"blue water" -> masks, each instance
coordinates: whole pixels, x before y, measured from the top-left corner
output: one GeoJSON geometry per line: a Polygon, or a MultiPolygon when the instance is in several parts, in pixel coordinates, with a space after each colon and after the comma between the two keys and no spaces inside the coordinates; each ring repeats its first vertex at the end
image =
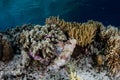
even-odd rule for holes
{"type": "Polygon", "coordinates": [[[44,24],[45,20],[46,17],[53,16],[59,16],[67,21],[71,21],[84,22],[90,19],[91,19],[103,22],[104,25],[109,25],[109,24],[117,26],[120,26],[120,0],[0,0],[0,30],[3,30],[8,28],[18,26],[16,25],[21,25],[26,23],[39,24],[44,24]]]}

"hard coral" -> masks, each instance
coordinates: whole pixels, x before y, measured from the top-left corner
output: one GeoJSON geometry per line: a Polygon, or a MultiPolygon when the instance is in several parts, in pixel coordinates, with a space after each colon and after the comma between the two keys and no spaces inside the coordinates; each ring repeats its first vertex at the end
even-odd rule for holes
{"type": "Polygon", "coordinates": [[[77,40],[77,44],[83,47],[84,47],[92,43],[93,39],[95,35],[96,30],[97,28],[95,24],[92,24],[88,22],[89,23],[83,23],[81,26],[72,28],[68,33],[69,35],[70,36],[76,39],[77,40]]]}
{"type": "Polygon", "coordinates": [[[92,43],[93,39],[94,38],[96,34],[96,31],[99,27],[100,29],[102,25],[100,22],[90,21],[86,22],[88,23],[82,23],[84,24],[73,22],[65,22],[62,18],[62,20],[57,17],[52,16],[52,17],[47,18],[46,20],[46,24],[55,24],[59,26],[64,32],[65,33],[66,33],[70,36],[68,37],[72,37],[77,40],[77,45],[84,47],[92,43]]]}
{"type": "Polygon", "coordinates": [[[25,24],[21,26],[17,26],[14,28],[7,29],[7,30],[2,32],[2,33],[4,36],[8,36],[7,37],[11,43],[14,50],[13,53],[18,54],[20,54],[20,45],[19,41],[20,39],[20,35],[23,30],[30,30],[34,27],[33,26],[32,24],[25,24]]]}
{"type": "Polygon", "coordinates": [[[106,40],[108,40],[111,36],[120,35],[119,32],[118,28],[117,28],[113,26],[109,25],[110,26],[104,27],[105,28],[101,31],[100,35],[101,39],[106,40]]]}
{"type": "Polygon", "coordinates": [[[10,61],[8,60],[12,59],[13,55],[13,50],[11,44],[6,37],[1,34],[0,35],[0,58],[4,61],[10,61]]]}
{"type": "Polygon", "coordinates": [[[114,74],[120,71],[120,36],[111,36],[109,40],[107,42],[106,57],[107,65],[111,72],[114,74]]]}
{"type": "Polygon", "coordinates": [[[67,40],[66,36],[64,34],[61,30],[60,28],[55,25],[44,25],[46,26],[35,25],[33,29],[29,31],[27,30],[23,30],[23,31],[20,36],[21,36],[20,41],[20,42],[22,46],[22,52],[24,52],[26,53],[23,53],[23,57],[27,52],[28,55],[26,56],[30,56],[33,57],[34,60],[40,61],[41,64],[48,65],[51,59],[53,59],[60,54],[57,53],[57,47],[56,47],[58,42],[63,42],[67,40]]]}
{"type": "Polygon", "coordinates": [[[61,19],[58,17],[50,16],[52,17],[47,18],[46,20],[46,24],[55,24],[59,26],[64,32],[67,32],[74,27],[77,27],[81,25],[80,23],[72,22],[67,22],[63,20],[65,19],[61,19]]]}

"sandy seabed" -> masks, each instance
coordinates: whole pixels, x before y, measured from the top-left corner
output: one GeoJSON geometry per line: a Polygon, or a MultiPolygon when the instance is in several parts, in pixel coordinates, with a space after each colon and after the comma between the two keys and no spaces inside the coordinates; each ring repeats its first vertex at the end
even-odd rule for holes
{"type": "MultiPolygon", "coordinates": [[[[13,59],[14,60],[12,60],[9,62],[8,63],[0,62],[0,80],[69,80],[69,74],[68,74],[66,69],[64,68],[61,69],[57,72],[52,72],[54,73],[48,72],[44,73],[46,72],[44,72],[38,67],[34,65],[28,67],[27,69],[23,70],[20,69],[19,65],[22,59],[22,56],[20,55],[15,55],[13,59]]],[[[120,73],[118,73],[118,74],[114,76],[110,76],[106,70],[102,70],[101,72],[97,72],[95,69],[95,68],[92,67],[91,62],[92,61],[90,57],[81,57],[79,61],[79,65],[78,63],[75,67],[75,71],[76,71],[78,76],[79,76],[81,80],[120,80],[120,73]]]]}

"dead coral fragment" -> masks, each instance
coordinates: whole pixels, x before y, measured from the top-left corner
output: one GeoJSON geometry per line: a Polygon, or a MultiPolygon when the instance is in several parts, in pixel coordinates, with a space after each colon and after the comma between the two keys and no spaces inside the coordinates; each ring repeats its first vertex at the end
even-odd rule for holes
{"type": "Polygon", "coordinates": [[[107,48],[106,53],[107,51],[106,57],[107,65],[111,72],[114,74],[120,71],[120,36],[111,36],[109,40],[107,42],[107,48]]]}

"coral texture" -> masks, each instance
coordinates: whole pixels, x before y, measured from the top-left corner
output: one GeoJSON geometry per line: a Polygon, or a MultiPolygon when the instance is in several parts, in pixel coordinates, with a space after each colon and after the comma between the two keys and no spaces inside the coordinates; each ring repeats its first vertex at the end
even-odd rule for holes
{"type": "Polygon", "coordinates": [[[79,27],[75,27],[73,28],[68,32],[69,36],[70,36],[76,39],[77,40],[77,44],[83,47],[84,47],[92,43],[93,41],[94,35],[95,37],[95,32],[97,28],[95,25],[88,22],[89,23],[84,23],[79,27]]]}
{"type": "Polygon", "coordinates": [[[12,59],[13,55],[13,49],[10,42],[8,41],[7,37],[3,36],[5,35],[0,34],[0,57],[2,61],[10,61],[8,60],[12,59]]]}
{"type": "MultiPolygon", "coordinates": [[[[22,46],[21,50],[23,53],[23,57],[25,53],[25,56],[27,52],[28,56],[31,56],[34,60],[41,61],[39,62],[45,65],[48,65],[52,59],[53,59],[59,55],[59,51],[61,52],[62,50],[60,46],[57,46],[57,45],[60,41],[61,43],[67,40],[66,36],[64,34],[60,29],[60,28],[55,25],[44,25],[46,26],[35,25],[33,29],[29,31],[27,30],[25,30],[21,33],[20,38],[20,42],[22,46]]],[[[24,62],[28,61],[26,60],[27,61],[22,61],[24,62]]]]}
{"type": "Polygon", "coordinates": [[[61,67],[65,65],[70,59],[76,45],[76,40],[75,39],[71,39],[67,41],[63,48],[62,52],[61,53],[54,61],[48,68],[51,70],[55,70],[55,71],[59,69],[61,67]]]}
{"type": "Polygon", "coordinates": [[[30,31],[33,27],[33,25],[31,24],[25,24],[21,26],[17,26],[14,28],[7,29],[5,32],[2,33],[7,36],[7,37],[11,43],[14,50],[13,52],[16,54],[17,53],[21,54],[20,53],[20,45],[19,41],[20,39],[20,35],[23,30],[29,30],[30,31]]]}
{"type": "Polygon", "coordinates": [[[71,22],[66,22],[62,19],[61,21],[59,18],[60,17],[55,17],[53,16],[46,19],[46,24],[55,24],[59,26],[63,31],[69,35],[69,37],[71,37],[77,40],[77,45],[84,47],[92,43],[93,42],[93,38],[94,38],[96,34],[96,30],[102,26],[103,25],[99,22],[95,21],[91,21],[91,20],[86,23],[82,23],[81,25],[81,23],[71,22]]]}
{"type": "Polygon", "coordinates": [[[111,72],[114,74],[120,71],[120,36],[111,36],[109,40],[107,42],[106,57],[107,65],[111,72]]]}
{"type": "Polygon", "coordinates": [[[113,26],[109,25],[110,26],[104,27],[105,28],[101,31],[100,35],[101,39],[107,40],[106,39],[108,40],[111,36],[120,35],[119,32],[118,28],[117,28],[113,26]]]}

